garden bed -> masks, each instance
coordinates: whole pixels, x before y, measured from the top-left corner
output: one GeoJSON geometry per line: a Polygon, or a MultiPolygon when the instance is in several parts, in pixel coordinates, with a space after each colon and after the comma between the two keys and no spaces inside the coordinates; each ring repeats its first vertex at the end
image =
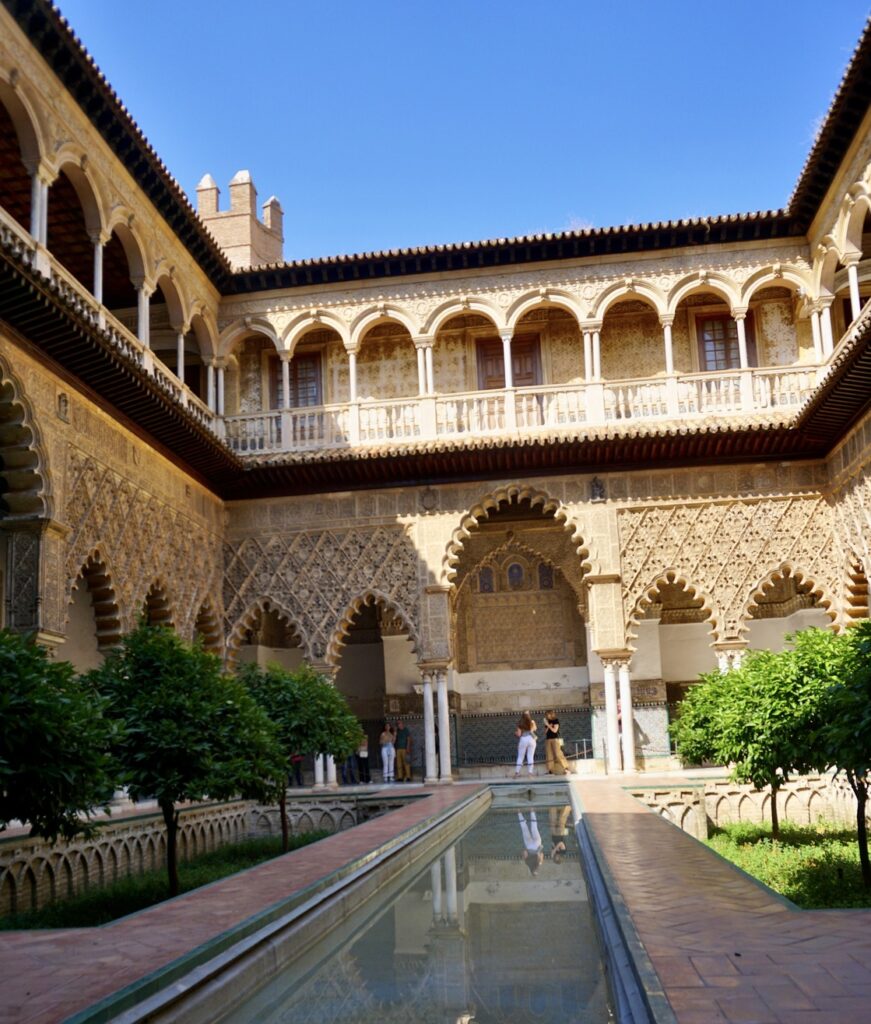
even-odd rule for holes
{"type": "Polygon", "coordinates": [[[723,857],[803,909],[848,908],[871,908],[871,889],[863,886],[855,831],[828,823],[821,822],[812,826],[782,825],[779,840],[773,840],[770,825],[744,823],[725,825],[714,830],[706,844],[723,857]]]}
{"type": "MultiPolygon", "coordinates": [[[[168,881],[165,870],[125,878],[103,887],[82,893],[69,899],[57,901],[37,910],[13,914],[0,918],[0,930],[40,929],[94,927],[152,906],[168,898],[168,881]]],[[[278,836],[255,839],[225,846],[179,865],[180,894],[224,878],[281,855],[281,840],[278,836]]],[[[329,832],[313,831],[290,837],[290,850],[294,850],[327,836],[329,832]]]]}

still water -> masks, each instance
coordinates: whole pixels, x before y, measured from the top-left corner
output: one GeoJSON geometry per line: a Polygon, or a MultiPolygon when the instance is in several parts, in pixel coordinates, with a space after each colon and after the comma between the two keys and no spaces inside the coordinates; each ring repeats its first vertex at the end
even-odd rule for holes
{"type": "Polygon", "coordinates": [[[518,793],[493,806],[457,841],[442,850],[425,868],[415,864],[393,881],[376,906],[369,902],[299,961],[286,968],[242,1006],[221,1019],[221,1024],[368,1024],[434,1022],[441,1024],[576,1024],[614,1020],[580,862],[569,805],[535,802],[518,793]]]}

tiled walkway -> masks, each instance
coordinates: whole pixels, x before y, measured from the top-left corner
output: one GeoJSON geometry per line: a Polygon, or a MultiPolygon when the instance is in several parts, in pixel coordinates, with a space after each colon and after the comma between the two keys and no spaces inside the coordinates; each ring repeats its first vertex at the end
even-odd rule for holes
{"type": "Polygon", "coordinates": [[[408,795],[428,793],[427,799],[416,800],[401,808],[221,882],[101,928],[34,932],[0,932],[0,1024],[55,1024],[167,964],[267,908],[314,883],[421,822],[468,798],[473,789],[465,785],[429,789],[409,788],[408,795]]]}
{"type": "MultiPolygon", "coordinates": [[[[796,911],[628,795],[617,781],[576,781],[587,822],[607,860],[609,868],[680,1024],[860,1024],[871,1019],[871,911],[796,911]]],[[[660,780],[645,776],[633,780],[643,785],[659,784],[660,780]]]]}

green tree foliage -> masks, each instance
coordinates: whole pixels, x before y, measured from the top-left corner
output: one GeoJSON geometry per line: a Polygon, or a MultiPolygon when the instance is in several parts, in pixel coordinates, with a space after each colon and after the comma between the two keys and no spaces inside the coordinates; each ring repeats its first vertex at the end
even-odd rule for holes
{"type": "Polygon", "coordinates": [[[107,803],[114,788],[108,749],[113,726],[104,715],[104,704],[87,681],[77,678],[69,662],[51,660],[45,651],[26,638],[5,630],[0,631],[0,830],[5,829],[10,819],[30,823],[32,832],[53,840],[59,835],[69,840],[79,833],[93,831],[94,825],[82,816],[107,803]]]}
{"type": "Polygon", "coordinates": [[[292,754],[330,754],[339,759],[344,759],[357,749],[362,738],[360,726],[340,692],[323,676],[304,664],[291,673],[274,665],[264,669],[252,663],[239,668],[238,678],[275,725],[285,760],[282,772],[279,799],[283,848],[287,850],[289,838],[285,781],[289,767],[289,759],[292,754]]]}
{"type": "Polygon", "coordinates": [[[871,621],[866,620],[838,638],[840,645],[838,660],[825,666],[833,678],[828,694],[818,741],[822,749],[825,762],[844,774],[857,800],[857,833],[862,876],[865,887],[871,887],[871,862],[869,858],[866,814],[871,780],[871,621]]]}
{"type": "Polygon", "coordinates": [[[113,750],[132,798],[156,797],[163,815],[167,834],[167,866],[171,896],[178,893],[177,846],[179,803],[187,801],[231,798],[237,795],[269,800],[278,796],[276,780],[282,777],[284,761],[274,726],[239,681],[222,673],[219,660],[198,646],[185,643],[172,630],[140,624],[89,678],[108,700],[107,713],[120,724],[113,750]]]}

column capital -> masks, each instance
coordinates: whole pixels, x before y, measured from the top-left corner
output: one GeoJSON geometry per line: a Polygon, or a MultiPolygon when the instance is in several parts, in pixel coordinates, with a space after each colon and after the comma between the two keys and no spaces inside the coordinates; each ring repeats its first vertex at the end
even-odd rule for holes
{"type": "Polygon", "coordinates": [[[416,349],[420,349],[433,348],[435,341],[435,335],[418,335],[411,338],[416,349]]]}
{"type": "Polygon", "coordinates": [[[580,328],[583,333],[599,332],[602,330],[603,322],[600,318],[599,320],[582,320],[580,323],[580,328]]]}
{"type": "Polygon", "coordinates": [[[842,255],[840,261],[844,267],[848,268],[857,266],[861,262],[863,255],[861,251],[855,250],[851,250],[842,255]]]}
{"type": "Polygon", "coordinates": [[[622,664],[628,666],[633,656],[634,652],[627,649],[605,649],[594,651],[604,665],[609,665],[618,669],[622,664]]]}
{"type": "Polygon", "coordinates": [[[503,343],[507,341],[509,342],[513,339],[514,330],[513,328],[501,327],[498,332],[501,339],[503,343]]]}
{"type": "Polygon", "coordinates": [[[277,350],[279,358],[282,362],[289,363],[292,358],[292,353],[288,350],[283,349],[281,350],[277,350]]]}
{"type": "Polygon", "coordinates": [[[663,327],[669,326],[673,326],[675,319],[675,313],[669,314],[660,314],[659,319],[660,325],[663,327]]]}
{"type": "Polygon", "coordinates": [[[812,301],[812,309],[816,312],[821,312],[832,307],[836,296],[830,295],[828,296],[821,296],[812,301]]]}
{"type": "Polygon", "coordinates": [[[731,308],[731,315],[736,321],[743,320],[746,318],[748,311],[748,306],[736,306],[731,308]]]}

